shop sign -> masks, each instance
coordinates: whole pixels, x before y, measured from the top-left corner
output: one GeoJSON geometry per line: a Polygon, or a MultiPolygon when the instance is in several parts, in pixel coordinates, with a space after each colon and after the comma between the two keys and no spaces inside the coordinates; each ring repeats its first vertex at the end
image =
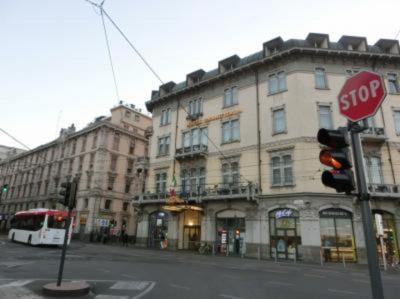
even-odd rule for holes
{"type": "Polygon", "coordinates": [[[382,215],[380,214],[375,214],[375,221],[377,230],[377,234],[380,236],[383,236],[384,234],[383,228],[382,215]]]}
{"type": "Polygon", "coordinates": [[[347,218],[351,218],[351,213],[347,211],[339,209],[328,209],[320,212],[320,216],[323,217],[330,217],[347,218]]]}
{"type": "Polygon", "coordinates": [[[281,209],[283,210],[278,210],[275,214],[275,218],[277,219],[285,217],[289,217],[293,216],[293,210],[291,209],[281,209]]]}
{"type": "Polygon", "coordinates": [[[107,219],[96,219],[96,222],[97,226],[106,227],[110,226],[109,225],[109,222],[111,222],[107,219]]]}
{"type": "Polygon", "coordinates": [[[222,113],[208,117],[204,119],[194,120],[195,121],[190,121],[187,126],[189,128],[200,125],[205,124],[206,124],[212,121],[221,119],[232,116],[236,115],[242,112],[240,109],[236,109],[234,110],[233,110],[222,113]]]}

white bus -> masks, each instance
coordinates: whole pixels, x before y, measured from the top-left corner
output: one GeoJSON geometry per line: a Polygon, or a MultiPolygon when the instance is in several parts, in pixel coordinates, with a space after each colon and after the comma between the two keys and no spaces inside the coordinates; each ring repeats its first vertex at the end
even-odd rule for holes
{"type": "MultiPolygon", "coordinates": [[[[64,240],[66,223],[67,223],[68,212],[60,210],[40,209],[29,209],[31,210],[17,212],[11,220],[11,228],[7,237],[14,242],[14,241],[26,243],[30,245],[62,245],[64,240]]],[[[72,216],[68,239],[68,245],[71,239],[73,218],[72,216]]]]}

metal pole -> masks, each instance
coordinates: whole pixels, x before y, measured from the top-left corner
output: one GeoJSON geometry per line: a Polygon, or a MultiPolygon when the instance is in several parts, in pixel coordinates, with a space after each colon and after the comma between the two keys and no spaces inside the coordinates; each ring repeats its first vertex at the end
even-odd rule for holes
{"type": "Polygon", "coordinates": [[[382,260],[383,260],[384,270],[387,271],[387,262],[385,254],[384,245],[383,237],[381,234],[379,237],[381,246],[382,260]]]}
{"type": "Polygon", "coordinates": [[[372,213],[370,208],[369,197],[364,169],[363,156],[359,130],[353,126],[356,124],[350,124],[351,132],[351,137],[355,168],[357,181],[358,197],[360,204],[362,216],[365,240],[370,278],[372,293],[374,299],[383,299],[384,295],[376,248],[376,240],[373,231],[372,213]]]}
{"type": "Polygon", "coordinates": [[[67,245],[69,230],[71,223],[71,213],[72,209],[70,208],[68,208],[68,215],[66,227],[65,232],[64,241],[62,251],[61,259],[59,269],[57,282],[57,286],[60,286],[61,284],[63,271],[65,258],[66,253],[67,245]]]}

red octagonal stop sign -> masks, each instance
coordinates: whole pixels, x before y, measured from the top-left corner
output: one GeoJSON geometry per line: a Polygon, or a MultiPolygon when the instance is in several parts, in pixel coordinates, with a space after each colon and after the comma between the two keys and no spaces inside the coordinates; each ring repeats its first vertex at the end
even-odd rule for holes
{"type": "Polygon", "coordinates": [[[355,122],[374,115],[382,103],[386,96],[386,91],[384,81],[380,75],[376,73],[368,71],[362,71],[347,79],[338,96],[339,108],[341,114],[351,121],[355,122]]]}

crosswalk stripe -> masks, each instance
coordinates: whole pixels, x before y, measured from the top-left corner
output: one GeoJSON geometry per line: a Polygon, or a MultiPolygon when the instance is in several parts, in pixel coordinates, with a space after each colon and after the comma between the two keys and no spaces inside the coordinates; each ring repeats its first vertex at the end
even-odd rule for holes
{"type": "Polygon", "coordinates": [[[100,294],[98,295],[93,299],[127,299],[130,297],[128,296],[121,296],[105,295],[100,294]]]}
{"type": "Polygon", "coordinates": [[[145,281],[119,281],[114,284],[114,285],[110,287],[110,289],[123,290],[142,290],[146,288],[149,284],[149,282],[145,281]]]}
{"type": "Polygon", "coordinates": [[[12,282],[11,282],[7,284],[1,285],[0,284],[0,288],[13,287],[20,287],[30,283],[34,281],[32,280],[17,280],[12,282]]]}

